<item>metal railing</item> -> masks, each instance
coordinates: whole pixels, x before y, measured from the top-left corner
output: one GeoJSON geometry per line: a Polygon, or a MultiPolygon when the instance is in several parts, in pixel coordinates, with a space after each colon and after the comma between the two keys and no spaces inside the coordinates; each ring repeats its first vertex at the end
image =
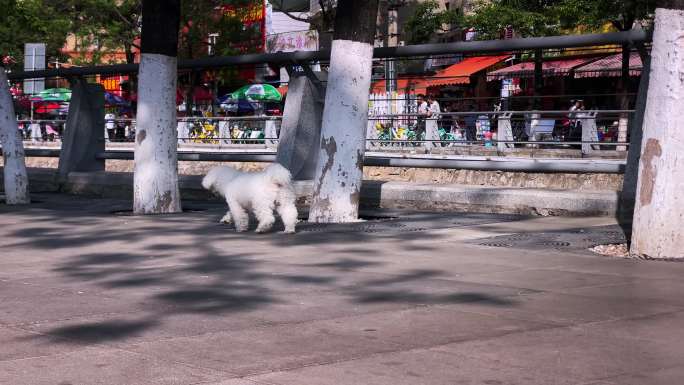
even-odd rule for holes
{"type": "MultiPolygon", "coordinates": [[[[392,155],[395,150],[413,152],[417,147],[445,152],[461,149],[482,149],[502,155],[521,149],[544,150],[581,150],[579,156],[627,149],[626,127],[634,111],[605,108],[593,111],[589,117],[569,116],[567,111],[548,107],[538,111],[519,109],[520,103],[546,101],[556,97],[555,107],[562,107],[571,98],[575,98],[635,96],[633,92],[616,93],[608,91],[599,94],[547,95],[513,95],[506,98],[501,111],[492,107],[499,104],[504,98],[486,96],[464,97],[445,96],[443,102],[457,102],[468,99],[484,106],[476,111],[445,111],[436,119],[426,119],[415,112],[414,99],[406,99],[406,108],[370,112],[366,149],[371,151],[365,164],[395,167],[444,167],[483,169],[493,167],[504,170],[561,170],[565,166],[525,165],[523,160],[507,158],[506,162],[478,159],[458,159],[424,158],[414,154],[392,155]],[[576,130],[570,135],[563,134],[568,128],[567,120],[576,130]],[[585,122],[594,127],[587,131],[585,122]],[[432,127],[420,127],[429,122],[432,127]]],[[[179,119],[179,160],[272,161],[279,141],[279,117],[237,117],[195,117],[179,119]]],[[[433,55],[482,54],[496,53],[526,57],[539,50],[560,50],[570,48],[604,47],[608,45],[642,47],[650,42],[651,37],[647,31],[628,31],[618,33],[434,44],[374,49],[374,58],[388,60],[415,60],[433,55]]],[[[318,51],[215,57],[179,62],[179,70],[198,71],[232,66],[255,65],[271,65],[306,68],[314,63],[323,64],[330,56],[330,51],[318,51]]],[[[107,150],[97,155],[101,159],[132,159],[132,148],[135,135],[135,119],[114,119],[113,135],[102,127],[107,150]]],[[[66,68],[51,70],[9,73],[10,80],[50,77],[68,78],[98,75],[129,74],[137,72],[137,64],[66,68]]],[[[59,135],[39,135],[35,130],[26,136],[29,156],[54,156],[58,153],[59,135]]],[[[591,161],[582,160],[570,166],[572,170],[593,170],[591,161]]],[[[621,166],[614,163],[602,163],[603,172],[620,172],[621,166]]],[[[32,123],[62,124],[64,120],[43,119],[32,123]]]]}
{"type": "MultiPolygon", "coordinates": [[[[501,150],[523,146],[530,148],[565,148],[590,145],[594,151],[613,150],[617,147],[630,146],[626,141],[618,142],[620,119],[631,116],[634,110],[596,110],[571,113],[560,110],[546,111],[492,111],[442,112],[437,119],[425,119],[416,113],[384,114],[369,116],[368,149],[383,149],[421,147],[497,147],[501,150]],[[431,122],[437,132],[427,132],[431,122]]],[[[276,150],[279,139],[281,116],[247,116],[242,117],[183,117],[178,119],[178,144],[180,149],[186,148],[225,150],[256,147],[276,150]]],[[[58,143],[62,129],[49,128],[62,126],[65,120],[21,120],[23,136],[28,145],[58,143]]],[[[135,140],[135,119],[108,119],[103,128],[105,141],[108,147],[130,146],[135,140]]]]}

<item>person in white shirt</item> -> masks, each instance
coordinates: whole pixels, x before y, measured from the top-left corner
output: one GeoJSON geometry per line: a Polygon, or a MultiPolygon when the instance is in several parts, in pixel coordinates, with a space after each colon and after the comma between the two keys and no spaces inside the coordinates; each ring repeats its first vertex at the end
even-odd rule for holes
{"type": "Polygon", "coordinates": [[[430,147],[435,147],[439,145],[438,141],[440,140],[438,125],[438,120],[440,116],[441,110],[440,106],[433,96],[429,96],[427,100],[429,105],[428,110],[428,118],[426,121],[426,128],[425,137],[428,141],[426,144],[430,147]]]}
{"type": "Polygon", "coordinates": [[[427,116],[429,111],[429,106],[426,100],[424,95],[420,94],[417,99],[418,105],[418,115],[421,116],[427,116]]]}
{"type": "Polygon", "coordinates": [[[438,119],[441,112],[441,109],[439,104],[436,99],[432,96],[429,96],[427,100],[429,105],[428,112],[428,116],[433,119],[438,119]]]}
{"type": "Polygon", "coordinates": [[[106,135],[109,140],[113,140],[115,137],[115,131],[116,125],[115,118],[116,120],[116,115],[110,112],[110,113],[105,114],[104,118],[105,120],[106,135]]]}
{"type": "Polygon", "coordinates": [[[417,118],[416,137],[419,138],[421,137],[421,134],[425,132],[425,120],[429,114],[429,106],[425,99],[425,97],[423,94],[419,94],[417,98],[417,118]]]}

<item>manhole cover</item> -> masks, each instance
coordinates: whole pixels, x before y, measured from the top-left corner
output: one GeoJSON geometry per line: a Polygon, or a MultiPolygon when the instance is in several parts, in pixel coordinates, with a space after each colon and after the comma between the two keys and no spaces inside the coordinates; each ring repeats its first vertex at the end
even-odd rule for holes
{"type": "Polygon", "coordinates": [[[408,228],[403,228],[398,231],[405,232],[419,232],[426,231],[429,229],[422,227],[406,227],[408,228]]]}
{"type": "Polygon", "coordinates": [[[560,241],[543,241],[545,242],[540,242],[536,245],[543,246],[557,248],[562,248],[569,247],[572,245],[568,242],[560,241]]]}
{"type": "Polygon", "coordinates": [[[399,218],[400,217],[389,215],[384,215],[380,213],[360,213],[359,215],[359,219],[367,221],[384,221],[395,220],[399,218]]]}
{"type": "Polygon", "coordinates": [[[481,243],[478,245],[482,246],[489,247],[506,248],[510,248],[514,246],[513,245],[508,243],[492,242],[488,242],[486,243],[481,243]]]}
{"type": "Polygon", "coordinates": [[[310,232],[322,232],[327,231],[329,230],[329,226],[325,224],[319,224],[305,223],[300,225],[300,226],[297,231],[310,232]]]}
{"type": "Polygon", "coordinates": [[[522,240],[526,240],[532,238],[533,236],[532,234],[522,233],[518,234],[514,234],[507,236],[503,237],[503,239],[508,240],[515,241],[522,240]]]}

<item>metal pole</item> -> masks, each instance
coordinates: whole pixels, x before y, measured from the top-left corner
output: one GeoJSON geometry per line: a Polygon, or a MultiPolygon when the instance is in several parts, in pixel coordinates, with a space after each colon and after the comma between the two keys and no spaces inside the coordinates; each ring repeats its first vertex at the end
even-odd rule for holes
{"type": "MultiPolygon", "coordinates": [[[[599,34],[575,35],[484,41],[477,41],[374,48],[374,58],[390,58],[437,55],[461,53],[492,53],[525,50],[570,48],[594,46],[629,44],[650,42],[652,36],[648,31],[639,30],[599,34]]],[[[321,51],[257,54],[234,56],[222,56],[180,61],[178,65],[178,69],[194,69],[198,70],[228,66],[265,63],[282,64],[291,64],[295,62],[303,62],[329,60],[330,56],[330,50],[319,50],[321,51]]],[[[50,70],[17,72],[8,74],[10,80],[40,77],[57,77],[80,76],[101,74],[137,73],[137,64],[120,64],[116,65],[69,68],[63,68],[50,70]]]]}
{"type": "MultiPolygon", "coordinates": [[[[489,171],[527,172],[550,173],[609,173],[618,174],[624,172],[625,161],[601,160],[564,160],[514,159],[509,158],[489,159],[478,158],[470,159],[407,158],[370,154],[366,154],[363,166],[457,169],[489,171]]],[[[272,153],[245,153],[203,152],[178,152],[178,159],[186,161],[216,161],[239,162],[274,162],[276,155],[272,153]]],[[[133,159],[133,151],[107,151],[97,154],[98,159],[111,159],[128,160],[133,159]]],[[[30,150],[26,151],[30,155],[30,150]]]]}

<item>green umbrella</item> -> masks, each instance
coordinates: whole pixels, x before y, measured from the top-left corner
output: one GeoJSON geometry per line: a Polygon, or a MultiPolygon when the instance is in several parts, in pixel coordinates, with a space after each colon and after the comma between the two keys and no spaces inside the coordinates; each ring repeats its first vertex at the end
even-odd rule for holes
{"type": "Polygon", "coordinates": [[[282,100],[282,96],[274,86],[267,84],[255,84],[253,85],[248,85],[244,86],[230,94],[230,98],[238,100],[241,99],[246,99],[252,101],[271,101],[278,102],[282,100]]]}
{"type": "Polygon", "coordinates": [[[43,101],[48,101],[65,102],[70,101],[71,97],[71,90],[66,88],[52,88],[46,89],[36,95],[43,101]]]}

